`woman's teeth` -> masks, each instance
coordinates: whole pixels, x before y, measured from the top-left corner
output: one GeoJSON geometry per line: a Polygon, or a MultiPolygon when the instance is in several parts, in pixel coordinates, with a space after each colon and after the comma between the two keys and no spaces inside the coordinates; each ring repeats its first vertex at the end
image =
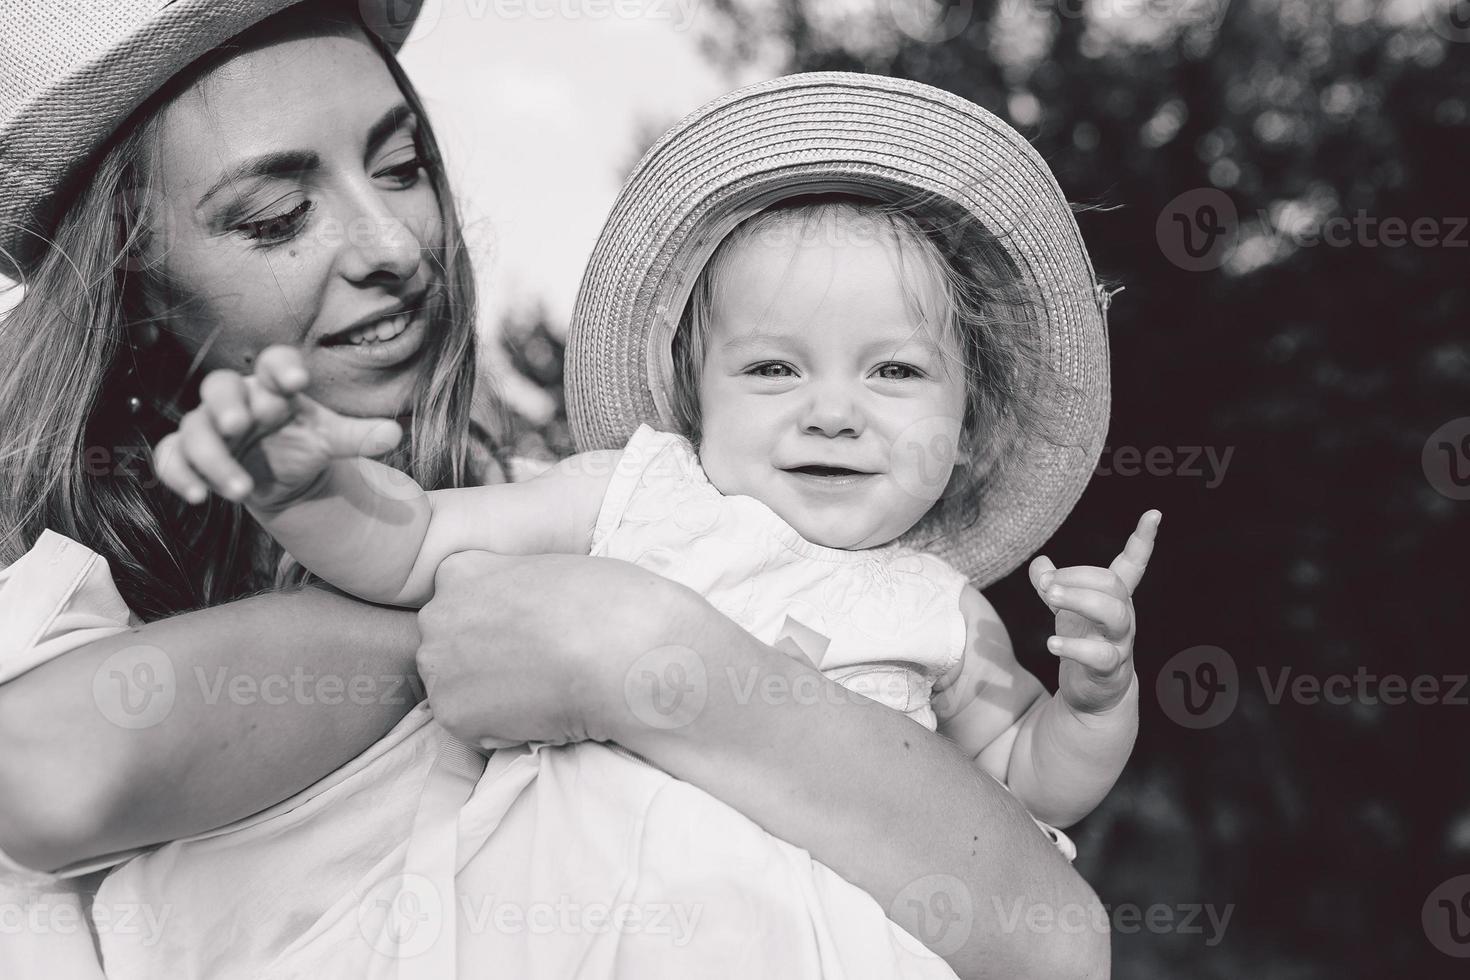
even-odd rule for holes
{"type": "Polygon", "coordinates": [[[384,319],[355,329],[343,336],[341,343],[357,345],[386,342],[399,336],[407,329],[412,315],[406,312],[395,316],[384,319]]]}

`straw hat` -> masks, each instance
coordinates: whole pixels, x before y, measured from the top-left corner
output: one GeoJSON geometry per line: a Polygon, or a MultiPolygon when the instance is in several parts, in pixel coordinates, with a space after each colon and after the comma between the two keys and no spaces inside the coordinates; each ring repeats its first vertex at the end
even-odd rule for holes
{"type": "MultiPolygon", "coordinates": [[[[7,0],[0,12],[0,274],[16,278],[43,254],[66,189],[125,119],[178,72],[225,41],[300,0],[7,0]]],[[[358,11],[366,24],[396,48],[418,15],[421,0],[334,0],[345,9],[358,11]]]]}
{"type": "Polygon", "coordinates": [[[672,407],[672,338],[698,274],[719,244],[740,222],[781,199],[815,193],[839,192],[930,208],[941,221],[978,221],[1006,251],[1034,301],[1035,341],[1064,383],[1063,404],[1051,407],[1061,426],[1051,439],[1023,442],[1010,479],[982,487],[978,523],[945,522],[943,508],[904,540],[945,558],[981,588],[1006,575],[1045,543],[1078,499],[1097,462],[1108,423],[1109,393],[1105,316],[1108,294],[1098,284],[1071,210],[1048,166],[1022,136],[994,115],[950,93],[922,84],[877,76],[832,72],[793,75],[740,89],[699,109],[670,130],[638,163],[614,205],[582,282],[568,337],[567,404],[572,431],[580,450],[621,447],[642,422],[667,431],[679,430],[672,407]]]}

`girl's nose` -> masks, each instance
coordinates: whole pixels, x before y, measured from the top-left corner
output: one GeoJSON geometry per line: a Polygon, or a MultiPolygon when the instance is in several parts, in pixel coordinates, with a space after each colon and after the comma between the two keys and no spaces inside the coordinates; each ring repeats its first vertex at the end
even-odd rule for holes
{"type": "Polygon", "coordinates": [[[802,428],[804,433],[832,437],[857,437],[866,429],[861,410],[849,393],[835,386],[813,387],[802,421],[802,428]]]}

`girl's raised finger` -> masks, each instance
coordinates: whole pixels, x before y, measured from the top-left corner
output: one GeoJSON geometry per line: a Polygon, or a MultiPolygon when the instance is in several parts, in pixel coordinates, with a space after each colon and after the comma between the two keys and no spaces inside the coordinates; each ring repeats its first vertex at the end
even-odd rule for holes
{"type": "Polygon", "coordinates": [[[1092,622],[1106,636],[1112,639],[1121,639],[1127,634],[1131,621],[1130,604],[1112,595],[1091,589],[1070,587],[1053,584],[1043,595],[1046,600],[1056,611],[1069,610],[1092,622]]]}
{"type": "Polygon", "coordinates": [[[1126,585],[1113,569],[1093,566],[1068,566],[1055,571],[1047,582],[1047,586],[1054,584],[1070,587],[1091,589],[1109,594],[1121,599],[1126,599],[1130,596],[1126,585]]]}
{"type": "Polygon", "coordinates": [[[253,376],[245,380],[245,390],[250,412],[259,430],[264,433],[272,432],[283,425],[292,417],[294,410],[293,400],[270,389],[256,377],[253,376]]]}
{"type": "Polygon", "coordinates": [[[165,437],[154,447],[153,462],[154,473],[163,484],[192,504],[202,503],[208,496],[208,487],[188,463],[182,451],[180,437],[176,431],[165,437]]]}
{"type": "Polygon", "coordinates": [[[207,411],[219,433],[226,439],[235,439],[248,434],[252,420],[246,390],[245,379],[235,371],[222,369],[213,371],[205,377],[201,385],[201,406],[207,411]]]}
{"type": "Polygon", "coordinates": [[[1112,642],[1095,638],[1062,637],[1054,635],[1047,640],[1047,647],[1050,652],[1060,657],[1074,661],[1098,673],[1109,674],[1118,669],[1123,661],[1123,654],[1112,642]]]}
{"type": "Polygon", "coordinates": [[[1114,559],[1110,567],[1123,581],[1131,595],[1141,581],[1152,553],[1155,539],[1162,515],[1159,510],[1150,510],[1143,515],[1125,545],[1123,552],[1114,559]]]}
{"type": "Polygon", "coordinates": [[[196,410],[185,415],[178,432],[184,459],[213,491],[235,502],[243,500],[253,489],[253,480],[234,457],[207,415],[196,410]]]}
{"type": "Polygon", "coordinates": [[[1056,571],[1055,565],[1048,557],[1041,555],[1032,560],[1028,568],[1028,574],[1033,587],[1044,601],[1047,601],[1046,592],[1056,571]]]}
{"type": "Polygon", "coordinates": [[[309,382],[309,376],[299,349],[285,345],[276,345],[263,350],[256,360],[255,375],[267,389],[278,395],[289,397],[303,391],[309,382]]]}

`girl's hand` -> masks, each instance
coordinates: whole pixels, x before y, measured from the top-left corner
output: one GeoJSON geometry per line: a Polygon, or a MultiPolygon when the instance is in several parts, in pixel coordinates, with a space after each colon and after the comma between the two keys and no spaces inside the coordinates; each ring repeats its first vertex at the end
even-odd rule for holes
{"type": "Polygon", "coordinates": [[[1121,702],[1135,679],[1132,658],[1135,618],[1131,597],[1140,582],[1152,552],[1162,513],[1154,509],[1143,515],[1120,555],[1106,568],[1079,566],[1057,569],[1045,555],[1036,557],[1028,570],[1034,587],[1056,616],[1054,636],[1048,640],[1048,649],[1061,658],[1059,692],[1068,706],[1080,713],[1100,714],[1121,702]]]}
{"type": "Polygon", "coordinates": [[[155,449],[155,469],[162,482],[193,504],[202,503],[210,491],[258,510],[279,509],[307,494],[334,458],[379,455],[396,446],[403,434],[396,421],[342,416],[302,394],[310,379],[297,348],[276,345],[259,354],[254,375],[244,376],[229,370],[215,370],[201,384],[201,404],[184,416],[177,431],[163,438],[155,449]]]}
{"type": "Polygon", "coordinates": [[[530,741],[558,744],[588,740],[611,740],[619,724],[627,724],[624,678],[641,655],[657,648],[691,641],[680,633],[693,593],[671,581],[623,561],[567,555],[505,557],[479,551],[454,553],[438,565],[433,599],[418,613],[421,642],[417,663],[438,723],[465,741],[490,748],[530,741]]]}

